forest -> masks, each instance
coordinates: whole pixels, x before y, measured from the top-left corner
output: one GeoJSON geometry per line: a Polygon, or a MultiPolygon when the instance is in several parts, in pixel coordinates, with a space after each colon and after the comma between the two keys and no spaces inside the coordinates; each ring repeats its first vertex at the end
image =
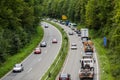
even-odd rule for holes
{"type": "Polygon", "coordinates": [[[84,26],[88,27],[88,28],[93,30],[95,34],[94,33],[94,38],[97,37],[103,38],[105,35],[107,38],[108,43],[107,47],[108,51],[106,54],[108,56],[111,68],[112,77],[116,78],[115,79],[115,80],[119,80],[120,76],[120,64],[119,66],[120,58],[120,24],[120,0],[44,0],[42,4],[43,8],[42,15],[45,16],[58,19],[61,19],[61,15],[66,15],[70,21],[75,22],[79,24],[86,25],[84,26]],[[115,67],[112,67],[113,66],[115,67]]]}
{"type": "Polygon", "coordinates": [[[119,62],[120,64],[120,57],[119,59],[120,53],[120,0],[0,0],[0,63],[4,62],[6,60],[6,56],[16,54],[19,50],[20,49],[24,47],[24,45],[28,44],[36,32],[35,30],[37,25],[38,25],[42,17],[48,17],[52,18],[61,19],[61,15],[66,15],[70,21],[78,23],[84,25],[90,29],[94,30],[95,35],[93,36],[96,37],[102,37],[106,36],[109,42],[108,46],[107,44],[107,49],[110,51],[105,54],[109,57],[109,61],[111,65],[111,72],[113,77],[117,80],[119,80],[120,76],[120,67],[119,62]]]}
{"type": "Polygon", "coordinates": [[[0,0],[0,65],[6,61],[6,58],[10,57],[8,56],[12,56],[14,55],[20,51],[20,49],[24,48],[26,44],[27,45],[30,42],[32,38],[36,33],[36,29],[40,21],[41,10],[41,6],[40,5],[41,1],[37,0],[0,0]]]}

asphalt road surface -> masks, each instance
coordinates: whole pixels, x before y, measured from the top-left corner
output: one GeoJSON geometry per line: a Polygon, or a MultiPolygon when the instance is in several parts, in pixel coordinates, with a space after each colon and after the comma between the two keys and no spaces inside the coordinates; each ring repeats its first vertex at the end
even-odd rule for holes
{"type": "Polygon", "coordinates": [[[48,69],[56,57],[61,47],[62,39],[62,37],[59,31],[54,27],[52,25],[48,24],[49,26],[49,28],[45,28],[44,25],[48,23],[42,22],[42,26],[44,29],[44,37],[42,41],[46,41],[47,43],[47,47],[43,48],[40,49],[42,49],[42,53],[40,54],[34,54],[33,52],[22,62],[20,63],[22,63],[24,67],[24,71],[23,71],[19,73],[13,73],[12,70],[8,73],[2,78],[0,79],[3,80],[40,80],[44,74],[48,69]],[[52,44],[52,39],[55,38],[56,38],[58,42],[57,44],[52,44]]]}
{"type": "MultiPolygon", "coordinates": [[[[83,45],[80,37],[78,37],[78,35],[70,28],[64,25],[59,24],[66,32],[68,35],[70,43],[69,52],[65,62],[61,71],[60,74],[63,73],[69,73],[71,75],[71,79],[74,80],[81,80],[79,78],[79,74],[78,74],[81,67],[80,62],[81,57],[82,59],[82,54],[84,54],[83,47],[83,45]],[[77,50],[71,50],[71,45],[72,43],[76,43],[77,45],[77,50]],[[70,32],[73,31],[74,33],[74,35],[69,35],[68,32],[70,32]]],[[[99,72],[98,63],[96,54],[96,50],[94,53],[94,54],[96,62],[95,65],[95,73],[94,80],[99,80],[99,74],[98,76],[99,72]]],[[[58,74],[57,79],[58,80],[58,76],[59,76],[58,74]]]]}

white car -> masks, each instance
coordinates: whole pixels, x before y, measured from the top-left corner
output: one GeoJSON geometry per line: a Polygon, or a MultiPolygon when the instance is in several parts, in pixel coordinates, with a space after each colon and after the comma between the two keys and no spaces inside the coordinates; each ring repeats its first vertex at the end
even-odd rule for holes
{"type": "Polygon", "coordinates": [[[46,23],[45,26],[45,28],[48,28],[49,27],[46,23]]]}
{"type": "Polygon", "coordinates": [[[76,43],[72,43],[71,45],[71,49],[77,49],[77,44],[76,43]]]}
{"type": "Polygon", "coordinates": [[[59,76],[59,80],[71,80],[71,75],[67,73],[66,74],[64,73],[65,74],[60,74],[59,76]]]}
{"type": "Polygon", "coordinates": [[[20,62],[19,64],[15,64],[15,66],[13,68],[13,72],[19,72],[23,71],[23,66],[20,62]]]}
{"type": "Polygon", "coordinates": [[[67,33],[70,35],[71,35],[75,34],[72,32],[67,33]]]}

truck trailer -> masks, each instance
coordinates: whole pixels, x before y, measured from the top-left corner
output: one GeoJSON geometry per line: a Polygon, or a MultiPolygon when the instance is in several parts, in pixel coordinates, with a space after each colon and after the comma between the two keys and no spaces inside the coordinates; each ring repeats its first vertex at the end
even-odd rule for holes
{"type": "Polygon", "coordinates": [[[88,28],[81,28],[81,37],[82,43],[83,43],[88,40],[89,35],[88,30],[88,28]]]}

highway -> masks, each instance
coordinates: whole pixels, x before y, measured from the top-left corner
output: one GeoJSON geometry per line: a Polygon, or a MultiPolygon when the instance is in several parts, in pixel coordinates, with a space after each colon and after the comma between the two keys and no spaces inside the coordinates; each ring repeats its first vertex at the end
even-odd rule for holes
{"type": "Polygon", "coordinates": [[[2,78],[0,79],[3,80],[40,80],[44,74],[48,69],[53,62],[57,55],[61,47],[62,39],[61,33],[53,26],[47,23],[43,22],[42,21],[42,26],[44,30],[44,37],[42,41],[46,41],[47,43],[47,47],[43,48],[40,49],[42,49],[42,53],[40,54],[35,54],[32,52],[25,60],[20,63],[22,63],[24,67],[24,71],[23,71],[19,73],[13,73],[12,70],[8,73],[2,78]],[[52,39],[55,38],[56,38],[58,42],[57,44],[52,44],[52,39]],[[49,28],[44,28],[44,25],[47,24],[49,25],[49,28]]]}
{"type": "MultiPolygon", "coordinates": [[[[72,29],[64,25],[62,25],[58,23],[57,24],[59,25],[65,30],[68,35],[70,43],[70,44],[75,43],[77,44],[77,50],[73,50],[69,49],[69,52],[65,62],[64,63],[63,68],[62,68],[60,73],[58,74],[65,73],[67,73],[71,75],[71,80],[81,80],[79,78],[79,74],[78,74],[81,67],[80,63],[80,59],[82,59],[82,54],[84,54],[83,47],[83,45],[80,37],[78,37],[78,36],[73,30],[74,34],[75,35],[70,35],[67,33],[72,31],[72,29]]],[[[99,80],[99,71],[97,58],[96,53],[95,51],[94,54],[96,62],[94,66],[95,66],[95,73],[94,80],[99,80]]],[[[58,75],[56,79],[57,80],[58,80],[58,76],[60,75],[58,75]]],[[[71,44],[70,47],[68,48],[71,48],[71,44]]]]}

